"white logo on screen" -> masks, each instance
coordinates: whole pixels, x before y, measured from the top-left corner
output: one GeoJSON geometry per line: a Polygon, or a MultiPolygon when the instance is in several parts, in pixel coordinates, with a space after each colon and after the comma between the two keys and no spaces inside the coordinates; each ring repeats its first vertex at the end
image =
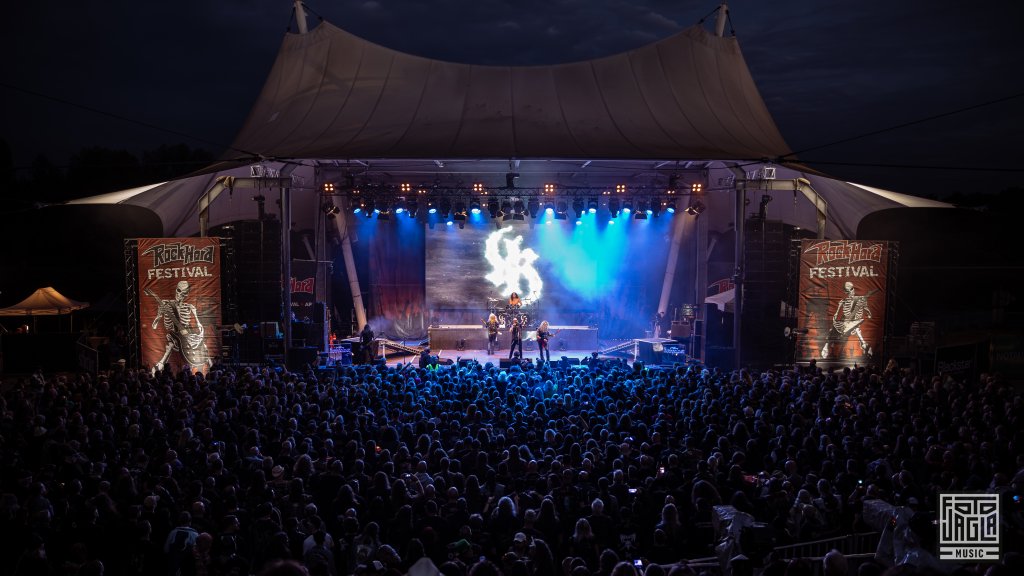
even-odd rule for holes
{"type": "Polygon", "coordinates": [[[511,238],[504,237],[513,229],[506,227],[491,233],[486,240],[484,255],[492,270],[484,277],[502,292],[507,294],[515,292],[527,300],[536,301],[541,297],[543,282],[534,265],[540,256],[532,249],[522,247],[523,236],[519,235],[511,238]],[[525,279],[528,290],[523,290],[522,283],[525,279]]]}

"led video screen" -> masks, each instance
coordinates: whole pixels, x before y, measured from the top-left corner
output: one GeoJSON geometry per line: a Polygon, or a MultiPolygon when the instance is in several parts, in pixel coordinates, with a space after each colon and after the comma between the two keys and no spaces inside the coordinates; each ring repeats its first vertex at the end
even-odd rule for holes
{"type": "Polygon", "coordinates": [[[506,306],[511,292],[521,295],[525,307],[537,312],[553,323],[595,322],[628,316],[644,324],[656,308],[664,275],[672,218],[666,217],[636,220],[623,215],[611,221],[587,213],[576,225],[576,219],[556,220],[550,217],[498,223],[482,215],[470,215],[463,228],[438,221],[425,232],[426,270],[426,304],[434,316],[444,322],[454,322],[458,311],[475,321],[489,310],[506,306]]]}

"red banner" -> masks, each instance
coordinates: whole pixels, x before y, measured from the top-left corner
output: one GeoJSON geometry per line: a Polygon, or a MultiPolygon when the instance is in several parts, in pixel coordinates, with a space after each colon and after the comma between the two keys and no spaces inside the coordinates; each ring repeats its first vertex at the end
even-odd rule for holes
{"type": "Polygon", "coordinates": [[[314,318],[314,306],[316,299],[316,272],[317,262],[305,260],[292,260],[291,267],[291,311],[293,321],[304,322],[312,322],[319,319],[314,318]]]}
{"type": "Polygon", "coordinates": [[[872,241],[820,240],[803,240],[801,245],[799,309],[797,331],[796,362],[807,362],[815,358],[819,365],[849,366],[877,363],[876,353],[880,352],[884,337],[886,287],[888,276],[889,246],[887,242],[872,241]]]}
{"type": "Polygon", "coordinates": [[[141,365],[145,367],[171,367],[175,372],[186,368],[206,372],[219,353],[219,325],[221,321],[221,268],[219,238],[152,238],[138,240],[139,300],[141,354],[141,365]]]}

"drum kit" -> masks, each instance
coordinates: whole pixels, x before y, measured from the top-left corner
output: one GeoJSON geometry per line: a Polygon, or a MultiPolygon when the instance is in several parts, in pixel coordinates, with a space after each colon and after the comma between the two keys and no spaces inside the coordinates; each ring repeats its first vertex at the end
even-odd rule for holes
{"type": "Polygon", "coordinates": [[[500,306],[503,300],[495,298],[488,298],[488,312],[496,315],[501,329],[506,329],[511,326],[513,320],[518,319],[520,327],[529,328],[530,317],[529,310],[532,304],[524,300],[522,304],[500,306]]]}

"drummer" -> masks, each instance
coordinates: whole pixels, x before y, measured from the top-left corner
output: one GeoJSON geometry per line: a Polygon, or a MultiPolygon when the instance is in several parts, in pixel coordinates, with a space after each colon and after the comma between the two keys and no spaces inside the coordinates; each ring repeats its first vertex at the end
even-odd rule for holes
{"type": "Polygon", "coordinates": [[[509,298],[508,306],[513,307],[517,307],[521,306],[522,302],[521,298],[516,292],[512,292],[509,298]]]}

